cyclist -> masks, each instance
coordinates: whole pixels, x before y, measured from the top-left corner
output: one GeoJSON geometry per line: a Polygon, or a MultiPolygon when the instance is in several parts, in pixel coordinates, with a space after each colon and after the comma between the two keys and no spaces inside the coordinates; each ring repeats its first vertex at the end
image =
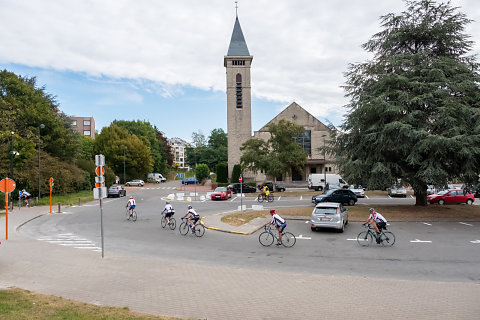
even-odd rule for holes
{"type": "Polygon", "coordinates": [[[276,213],[274,209],[271,209],[270,212],[271,216],[272,214],[272,219],[270,223],[271,224],[275,224],[276,229],[277,228],[279,235],[279,239],[276,245],[278,245],[276,246],[282,245],[282,234],[287,225],[285,219],[284,219],[279,215],[276,213]]]}
{"type": "Polygon", "coordinates": [[[191,205],[190,206],[189,204],[187,213],[185,214],[183,218],[187,217],[192,233],[195,233],[195,226],[198,221],[200,218],[199,214],[195,211],[191,205]]]}
{"type": "Polygon", "coordinates": [[[172,217],[174,215],[175,211],[172,206],[169,200],[167,200],[163,211],[162,212],[165,216],[167,223],[168,225],[170,222],[170,217],[172,217]]]}
{"type": "Polygon", "coordinates": [[[29,200],[31,196],[24,188],[21,192],[20,196],[25,202],[27,207],[29,207],[29,200]]]}
{"type": "Polygon", "coordinates": [[[128,199],[126,207],[129,208],[130,216],[132,216],[134,208],[136,207],[136,203],[134,198],[132,197],[134,196],[130,196],[129,201],[128,199]]]}
{"type": "Polygon", "coordinates": [[[265,185],[262,190],[262,194],[264,197],[264,199],[268,199],[268,197],[270,193],[269,189],[267,185],[265,185]]]}
{"type": "Polygon", "coordinates": [[[370,208],[369,211],[370,214],[367,220],[364,224],[372,224],[376,232],[375,237],[376,235],[376,242],[380,244],[380,229],[385,228],[387,223],[387,220],[380,213],[376,212],[374,208],[370,208]]]}

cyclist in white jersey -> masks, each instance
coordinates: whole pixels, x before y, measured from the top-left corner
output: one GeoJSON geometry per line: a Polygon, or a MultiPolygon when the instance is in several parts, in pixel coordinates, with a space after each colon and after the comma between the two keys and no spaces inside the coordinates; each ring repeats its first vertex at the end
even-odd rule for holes
{"type": "Polygon", "coordinates": [[[170,202],[171,201],[167,200],[163,211],[162,212],[165,216],[165,218],[168,224],[170,221],[170,217],[172,217],[175,212],[175,211],[170,203],[170,202]]]}
{"type": "Polygon", "coordinates": [[[276,213],[274,209],[271,209],[270,212],[271,216],[272,214],[272,219],[270,223],[270,224],[274,224],[275,226],[278,230],[279,235],[279,239],[276,245],[278,245],[276,246],[282,245],[282,234],[287,225],[285,219],[284,219],[276,213]]]}
{"type": "Polygon", "coordinates": [[[188,210],[187,212],[183,218],[187,217],[189,224],[190,222],[190,227],[192,231],[192,233],[195,233],[194,229],[196,224],[200,218],[199,214],[195,211],[191,205],[188,206],[188,210]]]}
{"type": "Polygon", "coordinates": [[[129,201],[128,199],[126,207],[129,207],[130,217],[133,213],[133,211],[136,206],[136,203],[134,198],[132,197],[134,196],[130,196],[129,201]]]}
{"type": "Polygon", "coordinates": [[[369,210],[370,214],[367,220],[364,224],[372,224],[376,232],[377,242],[378,244],[379,240],[380,229],[386,227],[387,221],[384,216],[374,210],[374,208],[370,208],[369,210]]]}

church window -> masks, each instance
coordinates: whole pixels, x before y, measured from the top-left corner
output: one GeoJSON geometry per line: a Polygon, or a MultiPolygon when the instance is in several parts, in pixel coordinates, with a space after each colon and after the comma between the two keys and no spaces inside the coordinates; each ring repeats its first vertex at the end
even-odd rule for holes
{"type": "Polygon", "coordinates": [[[306,130],[297,137],[295,139],[302,147],[303,150],[307,152],[308,155],[311,155],[311,132],[310,130],[306,130]]]}
{"type": "Polygon", "coordinates": [[[241,108],[243,107],[242,102],[242,78],[241,74],[237,74],[236,77],[236,106],[237,108],[241,108]]]}
{"type": "Polygon", "coordinates": [[[237,65],[241,66],[240,65],[244,66],[245,65],[245,61],[243,60],[233,60],[232,63],[232,65],[238,66],[237,65]]]}

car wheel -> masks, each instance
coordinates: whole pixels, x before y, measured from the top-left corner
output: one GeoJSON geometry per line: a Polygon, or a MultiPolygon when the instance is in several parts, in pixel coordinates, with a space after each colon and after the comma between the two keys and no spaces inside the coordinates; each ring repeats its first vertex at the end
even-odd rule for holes
{"type": "Polygon", "coordinates": [[[352,206],[355,205],[355,201],[352,199],[351,198],[348,202],[348,205],[352,206]]]}
{"type": "Polygon", "coordinates": [[[446,202],[442,199],[441,198],[438,202],[439,205],[444,205],[445,203],[446,202]]]}
{"type": "Polygon", "coordinates": [[[473,203],[472,199],[467,199],[466,203],[467,205],[471,205],[473,203]]]}
{"type": "Polygon", "coordinates": [[[342,225],[341,229],[336,230],[339,232],[337,233],[343,233],[345,229],[345,224],[342,220],[342,225]]]}
{"type": "Polygon", "coordinates": [[[315,227],[311,226],[311,231],[315,232],[317,229],[315,227]]]}

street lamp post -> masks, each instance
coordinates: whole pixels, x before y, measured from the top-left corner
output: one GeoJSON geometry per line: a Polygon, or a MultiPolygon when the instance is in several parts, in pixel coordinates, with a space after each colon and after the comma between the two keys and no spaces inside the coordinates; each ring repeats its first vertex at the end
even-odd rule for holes
{"type": "Polygon", "coordinates": [[[125,156],[126,158],[125,152],[127,148],[128,147],[124,146],[124,151],[123,149],[124,153],[124,160],[123,158],[124,162],[124,184],[126,184],[126,173],[125,160],[125,156]]]}
{"type": "Polygon", "coordinates": [[[41,129],[45,128],[45,126],[44,124],[40,124],[38,130],[38,190],[38,198],[40,201],[41,195],[41,174],[41,170],[40,155],[41,143],[40,145],[41,129]]]}
{"type": "Polygon", "coordinates": [[[323,137],[324,146],[323,150],[324,162],[324,180],[325,186],[324,184],[324,188],[325,190],[327,185],[326,174],[326,140],[325,140],[327,135],[325,134],[324,134],[320,137],[323,137]]]}
{"type": "Polygon", "coordinates": [[[11,134],[11,138],[10,155],[10,177],[13,181],[13,162],[14,158],[13,141],[14,132],[12,130],[11,134]]]}

